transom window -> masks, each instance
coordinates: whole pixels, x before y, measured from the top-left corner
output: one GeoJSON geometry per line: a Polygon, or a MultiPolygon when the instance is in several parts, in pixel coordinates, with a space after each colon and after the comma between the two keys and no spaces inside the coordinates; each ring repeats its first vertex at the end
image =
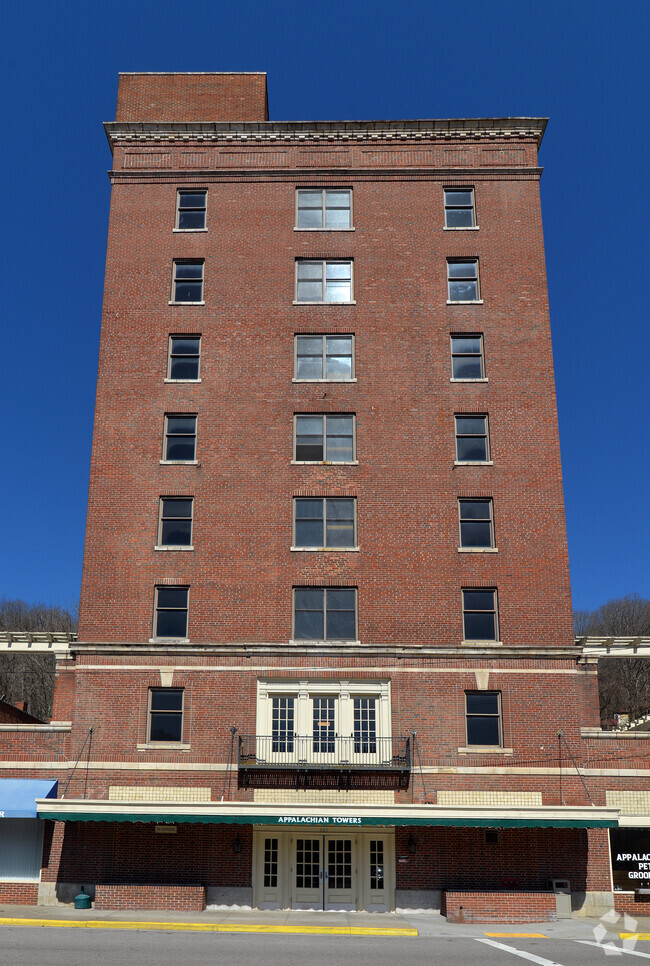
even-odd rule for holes
{"type": "Polygon", "coordinates": [[[149,722],[148,741],[154,742],[181,743],[183,735],[183,689],[171,688],[151,688],[149,692],[149,722]]]}
{"type": "Polygon", "coordinates": [[[352,379],[354,374],[353,355],[353,335],[296,335],[295,340],[295,378],[301,380],[322,380],[343,381],[352,379]]]}
{"type": "Polygon", "coordinates": [[[295,460],[299,462],[330,462],[337,463],[355,461],[355,423],[354,416],[350,414],[311,414],[307,415],[295,415],[295,460]]]}
{"type": "Polygon", "coordinates": [[[177,197],[177,229],[190,231],[204,229],[206,225],[206,213],[207,191],[189,191],[179,190],[177,197]]]}
{"type": "Polygon", "coordinates": [[[329,587],[325,588],[307,587],[295,587],[294,592],[294,639],[299,640],[335,640],[348,641],[357,639],[356,616],[357,593],[356,588],[329,587]]]}
{"type": "Polygon", "coordinates": [[[458,503],[459,509],[460,543],[461,548],[494,548],[494,542],[492,499],[459,499],[458,503]]]}
{"type": "Polygon", "coordinates": [[[190,462],[195,460],[196,454],[197,418],[196,414],[166,414],[165,419],[164,450],[163,460],[177,462],[190,462]]]}
{"type": "Polygon", "coordinates": [[[294,498],[294,546],[306,548],[347,548],[356,546],[355,531],[355,498],[294,498]]]}
{"type": "Polygon", "coordinates": [[[168,379],[183,381],[198,381],[199,376],[201,337],[197,336],[171,335],[169,341],[168,379]]]}
{"type": "Polygon", "coordinates": [[[479,289],[478,260],[451,260],[447,261],[448,279],[448,299],[452,302],[475,302],[479,300],[479,289]]]}
{"type": "Polygon", "coordinates": [[[463,609],[463,636],[465,641],[498,641],[497,601],[497,593],[495,589],[469,588],[462,591],[463,609]]]}
{"type": "Polygon", "coordinates": [[[480,463],[489,461],[488,428],[488,417],[484,415],[470,415],[455,415],[456,457],[458,463],[480,463]]]}
{"type": "Polygon", "coordinates": [[[173,268],[172,293],[172,302],[179,303],[201,303],[203,298],[204,264],[202,260],[194,261],[174,261],[173,268]]]}
{"type": "Polygon", "coordinates": [[[189,586],[157,586],[155,595],[154,637],[159,638],[187,638],[189,586]]]}
{"type": "Polygon", "coordinates": [[[476,380],[484,378],[484,366],[483,339],[481,335],[451,335],[452,378],[463,380],[476,380]]]}
{"type": "Polygon", "coordinates": [[[163,497],[160,500],[160,510],[158,540],[158,545],[166,547],[180,547],[191,546],[192,534],[193,498],[163,497]]]}
{"type": "Polygon", "coordinates": [[[352,261],[298,260],[296,264],[296,302],[311,303],[348,303],[352,301],[352,261]]]}
{"type": "Polygon", "coordinates": [[[474,189],[444,189],[445,227],[450,228],[462,228],[475,227],[474,196],[474,189]]]}
{"type": "Polygon", "coordinates": [[[299,189],[297,193],[297,227],[308,229],[346,229],[351,227],[351,197],[352,193],[350,189],[313,189],[299,189]]]}
{"type": "Polygon", "coordinates": [[[473,692],[468,691],[465,695],[466,701],[466,714],[467,746],[485,746],[502,747],[501,696],[499,692],[491,692],[487,691],[473,692]]]}

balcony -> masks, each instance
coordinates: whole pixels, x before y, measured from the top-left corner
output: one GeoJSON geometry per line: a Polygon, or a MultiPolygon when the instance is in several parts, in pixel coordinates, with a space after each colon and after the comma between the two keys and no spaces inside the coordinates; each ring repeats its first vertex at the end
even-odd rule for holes
{"type": "Polygon", "coordinates": [[[343,789],[403,789],[409,786],[411,759],[410,738],[350,737],[321,737],[290,735],[280,737],[241,735],[239,739],[238,760],[238,786],[244,788],[343,789]]]}

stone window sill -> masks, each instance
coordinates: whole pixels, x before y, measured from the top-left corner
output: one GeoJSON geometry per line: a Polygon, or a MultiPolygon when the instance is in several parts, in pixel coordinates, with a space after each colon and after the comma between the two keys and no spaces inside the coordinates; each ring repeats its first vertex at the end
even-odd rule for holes
{"type": "Polygon", "coordinates": [[[459,547],[458,550],[459,553],[498,553],[498,548],[479,548],[463,547],[459,547]]]}
{"type": "Polygon", "coordinates": [[[186,234],[208,232],[207,226],[206,228],[197,229],[186,229],[174,228],[172,232],[176,233],[186,234]]]}
{"type": "Polygon", "coordinates": [[[487,377],[475,378],[476,379],[464,378],[455,378],[451,377],[449,381],[452,383],[486,383],[489,381],[487,377]]]}
{"type": "Polygon", "coordinates": [[[458,748],[458,754],[469,755],[483,754],[488,755],[513,755],[513,749],[499,746],[467,746],[458,748]]]}
{"type": "Polygon", "coordinates": [[[478,231],[480,226],[460,226],[456,227],[450,226],[444,226],[443,230],[448,231],[478,231]]]}
{"type": "Polygon", "coordinates": [[[503,646],[503,642],[499,641],[477,640],[462,640],[461,645],[479,646],[492,647],[499,647],[503,646]]]}
{"type": "Polygon", "coordinates": [[[161,465],[177,465],[181,466],[185,465],[190,466],[196,466],[200,465],[198,460],[189,460],[185,461],[181,460],[160,460],[159,463],[161,465]]]}
{"type": "Polygon", "coordinates": [[[168,551],[172,552],[181,551],[194,551],[194,546],[190,545],[158,545],[154,546],[154,551],[168,551]]]}
{"type": "Polygon", "coordinates": [[[136,747],[136,751],[178,751],[189,752],[191,748],[190,744],[167,742],[149,742],[151,743],[137,744],[136,747]]]}
{"type": "Polygon", "coordinates": [[[316,228],[294,227],[294,232],[319,232],[330,233],[353,232],[355,231],[355,227],[341,228],[316,228]]]}
{"type": "Polygon", "coordinates": [[[185,301],[179,302],[170,300],[167,305],[174,306],[183,306],[188,305],[197,306],[201,306],[205,305],[205,301],[195,301],[197,302],[185,301]]]}
{"type": "MultiPolygon", "coordinates": [[[[292,304],[298,306],[313,306],[317,305],[324,306],[334,306],[357,305],[356,300],[344,302],[309,301],[301,301],[293,300],[292,304]]],[[[192,304],[198,304],[197,302],[192,304]]]]}
{"type": "Polygon", "coordinates": [[[446,305],[475,305],[484,304],[482,299],[477,300],[465,300],[459,301],[447,300],[446,305]]]}
{"type": "Polygon", "coordinates": [[[291,546],[290,549],[293,552],[325,552],[329,553],[344,552],[359,552],[360,548],[359,546],[351,547],[303,547],[291,546]]]}
{"type": "Polygon", "coordinates": [[[485,461],[458,461],[454,461],[454,466],[493,466],[493,460],[485,461]]]}
{"type": "Polygon", "coordinates": [[[359,460],[349,461],[342,461],[338,462],[328,461],[302,461],[292,460],[291,465],[322,466],[355,466],[359,465],[359,460]]]}
{"type": "Polygon", "coordinates": [[[312,383],[321,383],[338,384],[353,383],[357,383],[357,378],[355,377],[348,379],[303,379],[293,378],[291,383],[312,383]]]}
{"type": "Polygon", "coordinates": [[[199,383],[202,381],[200,378],[196,379],[172,379],[167,377],[164,379],[164,383],[169,384],[190,384],[199,383]]]}

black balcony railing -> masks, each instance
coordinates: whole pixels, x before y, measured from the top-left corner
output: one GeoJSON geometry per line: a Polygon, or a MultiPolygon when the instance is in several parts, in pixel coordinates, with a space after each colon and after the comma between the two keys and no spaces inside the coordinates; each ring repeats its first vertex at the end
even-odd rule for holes
{"type": "Polygon", "coordinates": [[[361,736],[340,737],[336,736],[302,736],[286,733],[279,736],[265,736],[243,735],[239,736],[239,749],[238,768],[243,769],[260,769],[325,770],[340,769],[360,771],[409,771],[411,766],[410,737],[393,738],[361,736]]]}

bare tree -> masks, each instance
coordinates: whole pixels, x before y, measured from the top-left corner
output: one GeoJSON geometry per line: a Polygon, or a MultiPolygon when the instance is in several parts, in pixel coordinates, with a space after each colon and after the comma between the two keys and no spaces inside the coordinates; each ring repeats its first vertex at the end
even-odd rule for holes
{"type": "MultiPolygon", "coordinates": [[[[632,721],[650,713],[650,661],[643,658],[605,658],[599,660],[598,667],[601,720],[610,722],[616,714],[627,713],[632,721]]],[[[633,594],[620,599],[610,601],[594,611],[578,611],[573,614],[576,636],[614,637],[650,637],[650,601],[633,594]]]]}
{"type": "MultiPolygon", "coordinates": [[[[47,653],[0,654],[0,698],[10,703],[24,702],[26,712],[44,720],[51,715],[55,673],[54,656],[47,653]]],[[[76,616],[71,611],[61,607],[42,604],[29,604],[21,600],[13,600],[2,598],[0,602],[0,630],[23,631],[59,631],[74,632],[77,628],[76,616]]]]}

